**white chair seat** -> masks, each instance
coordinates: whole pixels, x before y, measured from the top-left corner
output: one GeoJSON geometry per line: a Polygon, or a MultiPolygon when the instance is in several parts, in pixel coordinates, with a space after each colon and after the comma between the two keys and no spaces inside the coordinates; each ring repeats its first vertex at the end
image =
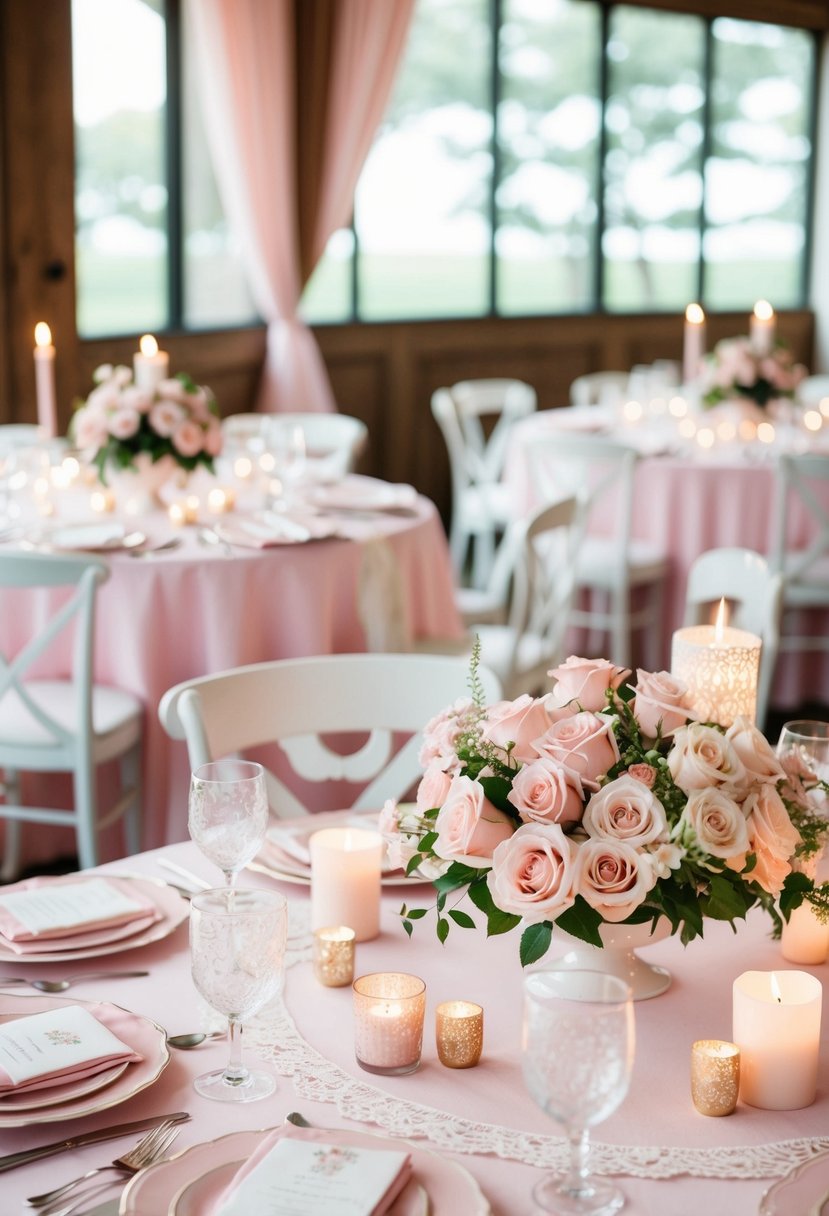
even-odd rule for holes
{"type": "MultiPolygon", "coordinates": [[[[136,743],[141,737],[143,706],[138,699],[126,691],[106,686],[92,686],[93,748],[97,762],[104,762],[136,743]]],[[[17,693],[11,691],[0,703],[0,735],[5,745],[36,750],[54,749],[56,736],[34,717],[17,693]]],[[[26,694],[60,726],[73,735],[78,731],[76,691],[70,681],[45,680],[27,682],[24,686],[26,694]]]]}
{"type": "Polygon", "coordinates": [[[510,492],[507,486],[500,484],[483,486],[470,486],[464,495],[461,506],[461,519],[469,532],[480,532],[491,530],[493,523],[502,527],[508,523],[512,516],[510,492]]]}
{"type": "MultiPolygon", "coordinates": [[[[612,590],[615,585],[616,542],[611,538],[585,537],[577,555],[577,583],[603,590],[612,590]]],[[[669,568],[669,561],[656,547],[638,540],[631,540],[628,549],[628,574],[630,585],[635,586],[651,582],[665,577],[669,568]]]]}

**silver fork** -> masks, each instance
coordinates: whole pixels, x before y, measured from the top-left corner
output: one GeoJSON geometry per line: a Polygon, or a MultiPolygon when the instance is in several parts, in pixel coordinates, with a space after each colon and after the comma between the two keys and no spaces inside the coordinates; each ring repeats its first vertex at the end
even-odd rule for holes
{"type": "MultiPolygon", "coordinates": [[[[111,1164],[93,1169],[81,1176],[50,1191],[28,1198],[27,1203],[36,1208],[44,1208],[61,1199],[76,1186],[90,1178],[103,1172],[113,1169],[128,1173],[134,1173],[159,1159],[177,1136],[179,1127],[170,1120],[166,1120],[143,1136],[132,1149],[115,1159],[111,1164]]],[[[62,1209],[63,1213],[72,1209],[62,1209]]],[[[56,1211],[52,1216],[59,1216],[56,1211]]]]}

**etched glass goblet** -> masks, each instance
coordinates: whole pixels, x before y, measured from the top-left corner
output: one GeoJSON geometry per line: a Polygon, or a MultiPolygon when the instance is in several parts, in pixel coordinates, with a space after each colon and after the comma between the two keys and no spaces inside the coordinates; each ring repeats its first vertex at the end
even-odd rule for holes
{"type": "Polygon", "coordinates": [[[814,720],[794,720],[783,724],[777,745],[777,756],[789,774],[799,778],[812,793],[812,800],[824,815],[829,813],[829,801],[825,792],[816,782],[829,782],[829,722],[814,720]]]}
{"type": "Polygon", "coordinates": [[[190,836],[202,852],[222,870],[227,885],[232,887],[240,870],[255,857],[265,840],[269,815],[264,770],[261,765],[248,761],[229,759],[203,764],[192,772],[188,805],[188,825],[190,836]]]}
{"type": "Polygon", "coordinates": [[[546,1177],[534,1188],[533,1197],[542,1210],[574,1216],[606,1216],[619,1210],[626,1200],[618,1187],[588,1173],[589,1128],[607,1118],[621,1103],[627,1093],[634,1054],[634,1015],[631,989],[618,977],[594,971],[563,971],[541,970],[525,976],[522,1060],[525,1083],[534,1101],[565,1130],[570,1146],[570,1164],[564,1178],[546,1177]]]}

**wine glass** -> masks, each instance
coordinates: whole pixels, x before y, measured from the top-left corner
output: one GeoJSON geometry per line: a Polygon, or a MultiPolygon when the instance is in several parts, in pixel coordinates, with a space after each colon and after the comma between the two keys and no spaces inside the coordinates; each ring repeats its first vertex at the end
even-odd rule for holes
{"type": "Polygon", "coordinates": [[[812,801],[825,814],[829,813],[829,801],[825,792],[812,788],[816,780],[829,781],[829,723],[815,720],[796,720],[785,723],[781,731],[777,746],[777,756],[791,774],[800,777],[807,789],[812,790],[812,801]]]}
{"type": "Polygon", "coordinates": [[[204,855],[220,867],[229,888],[234,885],[238,873],[255,856],[264,842],[269,816],[264,770],[261,765],[244,760],[226,759],[202,765],[192,772],[188,806],[188,825],[190,836],[204,855]]]}
{"type": "Polygon", "coordinates": [[[570,1143],[570,1164],[565,1178],[546,1177],[534,1188],[533,1197],[542,1210],[581,1216],[601,1216],[618,1211],[626,1201],[622,1192],[614,1185],[590,1175],[588,1170],[589,1128],[609,1116],[619,1106],[627,1093],[634,1054],[634,1019],[631,989],[618,977],[596,971],[566,971],[542,970],[526,975],[522,1054],[524,1080],[534,1101],[564,1128],[570,1143]]]}
{"type": "Polygon", "coordinates": [[[225,1067],[199,1076],[194,1083],[196,1091],[207,1098],[232,1102],[250,1102],[267,1096],[275,1090],[277,1084],[271,1074],[260,1070],[250,1070],[242,1064],[242,1023],[265,1005],[281,987],[287,936],[287,900],[276,891],[230,888],[226,887],[197,893],[191,898],[190,933],[192,977],[196,988],[209,1005],[228,1019],[230,1041],[229,1058],[225,1067]]]}

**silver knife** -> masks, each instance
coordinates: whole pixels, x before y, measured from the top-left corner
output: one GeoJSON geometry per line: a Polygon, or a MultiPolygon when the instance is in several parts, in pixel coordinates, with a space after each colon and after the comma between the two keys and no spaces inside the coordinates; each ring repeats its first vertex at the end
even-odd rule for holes
{"type": "Polygon", "coordinates": [[[192,1117],[186,1112],[177,1112],[170,1115],[159,1115],[128,1123],[79,1134],[51,1144],[14,1153],[0,1158],[0,1173],[35,1160],[87,1145],[106,1141],[150,1129],[162,1121],[171,1120],[176,1123],[187,1121],[192,1117]]]}

